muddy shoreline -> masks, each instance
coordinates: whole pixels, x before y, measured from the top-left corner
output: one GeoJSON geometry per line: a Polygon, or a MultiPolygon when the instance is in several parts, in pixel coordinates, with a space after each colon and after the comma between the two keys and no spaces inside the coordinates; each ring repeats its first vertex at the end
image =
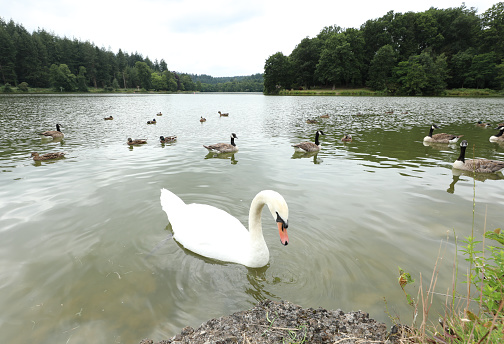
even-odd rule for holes
{"type": "Polygon", "coordinates": [[[143,339],[139,344],[220,344],[235,343],[244,344],[259,343],[263,344],[276,343],[357,343],[361,344],[370,343],[391,343],[396,342],[396,335],[390,335],[385,324],[371,319],[368,314],[360,311],[345,313],[340,310],[334,310],[304,308],[286,301],[272,301],[268,300],[261,302],[251,309],[235,313],[231,315],[209,320],[196,329],[188,326],[174,337],[156,342],[151,339],[143,339]]]}

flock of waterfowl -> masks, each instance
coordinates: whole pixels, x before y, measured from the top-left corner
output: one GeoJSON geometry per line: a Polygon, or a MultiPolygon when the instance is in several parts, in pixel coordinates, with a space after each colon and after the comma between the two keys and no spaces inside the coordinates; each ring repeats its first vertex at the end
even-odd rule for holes
{"type": "MultiPolygon", "coordinates": [[[[486,159],[465,159],[465,152],[468,145],[467,141],[463,140],[460,145],[460,154],[457,160],[453,163],[453,167],[457,169],[482,173],[491,173],[501,171],[504,167],[504,162],[486,159]]],[[[431,124],[428,135],[424,137],[423,141],[427,143],[438,143],[445,144],[456,143],[464,135],[457,135],[445,133],[434,133],[439,127],[435,124],[431,124]]],[[[234,141],[239,138],[235,133],[231,133],[230,138],[230,143],[219,143],[208,145],[202,145],[209,151],[217,154],[222,153],[234,153],[238,151],[238,147],[234,141]]],[[[325,135],[322,130],[317,130],[315,134],[315,138],[314,142],[303,142],[292,145],[297,152],[310,153],[321,150],[320,135],[325,135]]],[[[33,151],[32,158],[36,161],[59,159],[64,157],[64,153],[49,153],[41,155],[33,151]]],[[[498,124],[496,128],[499,132],[489,137],[490,142],[504,142],[504,122],[498,124]]],[[[56,130],[46,131],[39,134],[41,135],[54,138],[63,138],[64,134],[61,131],[61,124],[56,124],[56,130]]],[[[144,139],[136,139],[128,138],[126,143],[131,146],[134,145],[142,145],[148,142],[144,139]]],[[[160,143],[166,143],[177,141],[177,136],[173,135],[171,136],[160,136],[160,143]]],[[[351,142],[353,137],[349,134],[345,134],[341,141],[346,142],[351,142]]],[[[478,121],[475,126],[486,127],[491,127],[491,124],[478,121]]],[[[218,111],[219,116],[229,117],[229,113],[224,113],[218,111]]],[[[156,124],[156,118],[151,121],[147,121],[147,124],[156,124]]],[[[206,122],[206,118],[200,116],[200,122],[206,122]]],[[[308,119],[306,123],[317,123],[316,121],[308,119]]],[[[322,118],[329,118],[329,114],[319,116],[322,118]]],[[[112,116],[103,118],[105,120],[113,120],[112,116]]],[[[156,116],[163,116],[160,111],[156,116]]]]}
{"type": "MultiPolygon", "coordinates": [[[[468,144],[468,140],[463,140],[460,144],[460,154],[456,161],[453,164],[453,168],[478,173],[492,173],[501,171],[504,167],[504,162],[496,160],[482,159],[466,159],[465,154],[468,144]]],[[[455,143],[464,135],[458,135],[442,133],[433,134],[434,130],[439,128],[436,124],[432,124],[428,135],[424,137],[424,142],[431,143],[441,143],[446,144],[455,143]]],[[[500,131],[495,135],[490,136],[489,141],[492,142],[504,142],[504,122],[499,124],[496,129],[500,131]]],[[[486,127],[491,127],[490,123],[483,123],[482,121],[478,121],[475,126],[486,127]]]]}

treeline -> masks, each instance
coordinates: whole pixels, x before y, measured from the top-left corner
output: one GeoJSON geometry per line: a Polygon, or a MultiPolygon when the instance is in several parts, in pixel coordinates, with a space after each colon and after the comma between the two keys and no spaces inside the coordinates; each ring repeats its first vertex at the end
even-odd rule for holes
{"type": "Polygon", "coordinates": [[[85,92],[92,88],[102,88],[108,91],[123,89],[151,90],[172,92],[183,91],[198,91],[207,92],[218,91],[263,92],[263,82],[261,74],[244,77],[236,77],[214,82],[210,76],[203,77],[170,71],[164,59],[152,61],[137,52],[130,54],[119,49],[117,54],[103,48],[99,48],[89,41],[83,42],[76,39],[61,38],[42,29],[29,33],[23,26],[12,21],[6,22],[0,17],[0,84],[4,84],[0,91],[9,92],[14,87],[21,91],[27,91],[31,88],[51,88],[58,91],[72,92],[76,91],[85,92]]]}
{"type": "Polygon", "coordinates": [[[264,82],[263,75],[258,73],[250,76],[219,77],[214,77],[204,74],[200,75],[188,74],[196,84],[199,91],[206,92],[263,92],[264,86],[264,82]]]}
{"type": "Polygon", "coordinates": [[[475,8],[468,9],[464,4],[457,8],[442,9],[432,8],[424,12],[395,13],[391,10],[383,17],[366,21],[359,29],[352,28],[344,29],[338,26],[326,27],[314,38],[304,38],[287,57],[279,51],[266,60],[264,71],[264,94],[276,94],[285,89],[308,89],[316,87],[332,88],[341,87],[369,87],[383,94],[406,95],[440,95],[448,88],[486,88],[501,90],[504,86],[504,2],[499,2],[482,14],[477,16],[475,8]]]}

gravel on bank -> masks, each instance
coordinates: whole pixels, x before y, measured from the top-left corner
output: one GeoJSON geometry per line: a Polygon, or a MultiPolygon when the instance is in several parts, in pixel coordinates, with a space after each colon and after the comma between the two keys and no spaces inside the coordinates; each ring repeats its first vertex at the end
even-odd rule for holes
{"type": "MultiPolygon", "coordinates": [[[[368,314],[360,311],[345,313],[340,310],[334,310],[303,308],[286,301],[279,302],[267,300],[261,302],[251,309],[207,321],[198,328],[186,327],[174,337],[156,342],[156,344],[230,344],[234,343],[243,344],[259,343],[263,344],[276,343],[336,343],[347,344],[354,343],[358,344],[395,342],[394,338],[389,338],[386,325],[369,318],[368,314]]],[[[139,344],[155,344],[152,339],[144,339],[139,344]]]]}

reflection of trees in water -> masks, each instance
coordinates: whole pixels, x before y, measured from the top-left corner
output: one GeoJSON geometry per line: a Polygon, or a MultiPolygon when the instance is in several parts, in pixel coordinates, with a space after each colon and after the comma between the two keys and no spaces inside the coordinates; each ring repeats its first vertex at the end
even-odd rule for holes
{"type": "Polygon", "coordinates": [[[496,173],[476,173],[468,171],[461,170],[453,168],[452,171],[453,177],[447,192],[453,194],[455,190],[455,185],[459,180],[461,176],[465,176],[473,178],[478,181],[484,182],[489,179],[492,180],[497,180],[504,179],[504,175],[500,172],[496,173]]]}

